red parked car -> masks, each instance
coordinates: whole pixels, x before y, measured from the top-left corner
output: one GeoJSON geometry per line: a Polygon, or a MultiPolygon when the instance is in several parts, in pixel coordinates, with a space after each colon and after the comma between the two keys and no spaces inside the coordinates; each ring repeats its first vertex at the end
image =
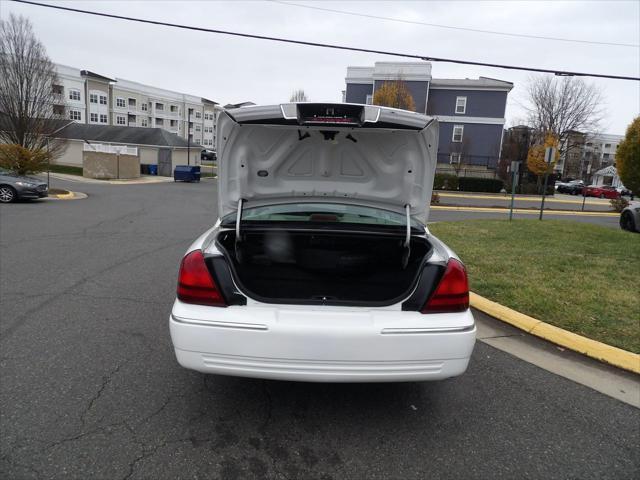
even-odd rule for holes
{"type": "Polygon", "coordinates": [[[620,198],[620,194],[615,187],[609,186],[599,186],[592,185],[584,187],[583,191],[583,195],[586,196],[597,197],[602,198],[615,199],[620,198]]]}

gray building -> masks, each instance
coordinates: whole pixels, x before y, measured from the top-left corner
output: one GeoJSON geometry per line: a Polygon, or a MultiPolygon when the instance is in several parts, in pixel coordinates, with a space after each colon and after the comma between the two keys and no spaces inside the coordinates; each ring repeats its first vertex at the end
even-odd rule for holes
{"type": "Polygon", "coordinates": [[[427,62],[376,62],[373,67],[347,67],[346,89],[343,93],[343,100],[350,103],[372,104],[376,90],[386,81],[402,80],[407,86],[413,98],[416,111],[436,117],[440,123],[440,133],[438,153],[438,172],[459,172],[464,169],[465,174],[481,176],[494,176],[500,156],[503,127],[505,123],[505,112],[508,92],[514,87],[511,82],[484,77],[476,79],[437,79],[431,77],[431,64],[427,62]]]}
{"type": "Polygon", "coordinates": [[[96,125],[73,122],[69,124],[56,133],[55,137],[65,142],[66,148],[60,157],[55,159],[52,163],[60,165],[84,167],[87,153],[119,153],[135,157],[140,165],[157,165],[158,175],[171,176],[176,165],[200,165],[200,148],[190,143],[185,139],[160,127],[151,128],[110,125],[96,125]]]}

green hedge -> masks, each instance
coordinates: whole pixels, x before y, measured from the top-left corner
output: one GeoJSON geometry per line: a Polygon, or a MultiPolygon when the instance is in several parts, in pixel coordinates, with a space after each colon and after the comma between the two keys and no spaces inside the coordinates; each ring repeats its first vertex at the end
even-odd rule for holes
{"type": "Polygon", "coordinates": [[[434,190],[458,190],[459,183],[458,182],[459,178],[453,174],[435,174],[434,181],[434,190]]]}
{"type": "MultiPolygon", "coordinates": [[[[542,190],[542,186],[538,187],[537,183],[523,183],[516,186],[516,193],[521,194],[525,194],[536,195],[540,194],[541,190],[542,190]]],[[[548,184],[546,194],[549,195],[554,195],[555,191],[554,184],[548,184]]],[[[510,189],[507,189],[508,193],[512,193],[510,189]]]]}
{"type": "Polygon", "coordinates": [[[504,187],[504,182],[499,179],[494,179],[470,177],[461,177],[458,182],[460,191],[477,192],[484,192],[499,193],[504,187]]]}

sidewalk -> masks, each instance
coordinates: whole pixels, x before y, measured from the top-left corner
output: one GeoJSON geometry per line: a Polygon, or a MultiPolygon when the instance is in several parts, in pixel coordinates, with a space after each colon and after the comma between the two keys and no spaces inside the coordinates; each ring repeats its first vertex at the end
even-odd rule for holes
{"type": "Polygon", "coordinates": [[[50,173],[50,177],[71,182],[81,183],[121,185],[138,184],[152,184],[157,183],[174,182],[173,177],[152,176],[144,175],[138,178],[128,179],[124,179],[102,180],[87,178],[77,175],[73,175],[57,173],[50,173]]]}
{"type": "MultiPolygon", "coordinates": [[[[474,192],[442,191],[434,190],[434,192],[439,194],[442,198],[458,198],[503,200],[510,201],[511,197],[509,193],[505,194],[474,192]]],[[[556,194],[553,196],[545,196],[545,202],[557,203],[578,204],[582,205],[583,201],[582,196],[574,196],[562,194],[556,194]]],[[[602,199],[591,197],[585,199],[585,205],[590,205],[609,206],[609,199],[602,199]]],[[[541,201],[542,195],[537,195],[515,194],[515,200],[530,201],[541,201]]]]}

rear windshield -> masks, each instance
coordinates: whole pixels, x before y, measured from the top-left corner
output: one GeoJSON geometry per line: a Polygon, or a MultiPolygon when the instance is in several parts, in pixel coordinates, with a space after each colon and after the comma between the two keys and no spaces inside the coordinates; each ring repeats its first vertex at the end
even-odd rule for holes
{"type": "MultiPolygon", "coordinates": [[[[244,209],[242,215],[242,222],[309,222],[359,224],[364,224],[388,226],[406,226],[406,220],[405,215],[390,211],[366,206],[324,203],[302,203],[298,204],[285,204],[256,207],[244,209]]],[[[223,219],[222,224],[235,223],[236,218],[235,214],[230,214],[223,219]]],[[[420,223],[412,218],[411,227],[421,229],[420,223]]]]}

